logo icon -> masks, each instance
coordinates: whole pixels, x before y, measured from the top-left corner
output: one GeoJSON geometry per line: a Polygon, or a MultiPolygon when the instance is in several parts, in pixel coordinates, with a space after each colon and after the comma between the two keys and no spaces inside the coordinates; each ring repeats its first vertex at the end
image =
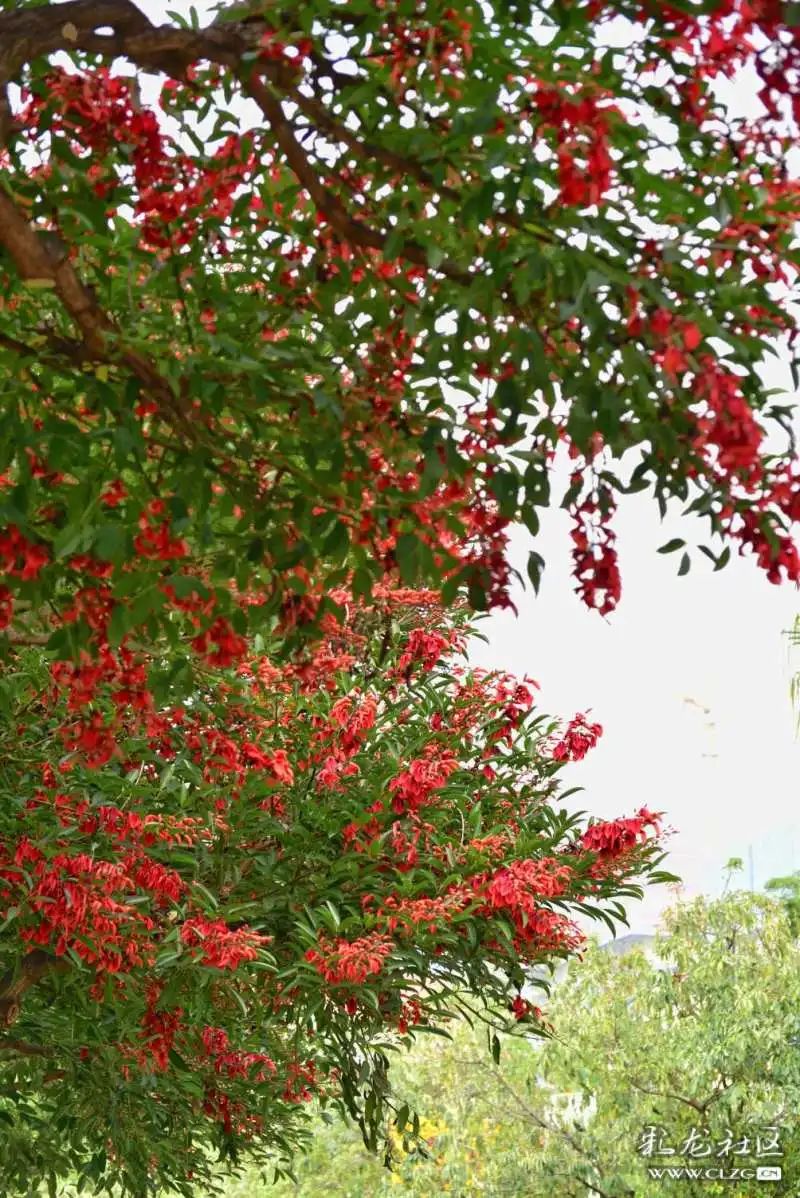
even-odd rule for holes
{"type": "Polygon", "coordinates": [[[771,1165],[773,1166],[756,1166],[756,1180],[763,1181],[779,1181],[782,1177],[782,1170],[780,1166],[771,1165]]]}

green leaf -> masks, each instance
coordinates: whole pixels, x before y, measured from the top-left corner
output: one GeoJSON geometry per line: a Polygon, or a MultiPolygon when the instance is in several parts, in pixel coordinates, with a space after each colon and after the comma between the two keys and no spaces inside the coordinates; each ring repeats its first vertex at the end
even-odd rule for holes
{"type": "Polygon", "coordinates": [[[415,583],[418,577],[420,566],[420,542],[417,536],[413,534],[402,534],[397,540],[395,554],[402,580],[409,585],[415,583]]]}
{"type": "Polygon", "coordinates": [[[657,549],[658,553],[663,554],[669,554],[684,546],[686,542],[681,538],[674,538],[657,549]]]}
{"type": "Polygon", "coordinates": [[[534,551],[530,551],[528,556],[527,569],[528,576],[533,586],[535,594],[538,594],[545,563],[541,555],[534,551]]]}

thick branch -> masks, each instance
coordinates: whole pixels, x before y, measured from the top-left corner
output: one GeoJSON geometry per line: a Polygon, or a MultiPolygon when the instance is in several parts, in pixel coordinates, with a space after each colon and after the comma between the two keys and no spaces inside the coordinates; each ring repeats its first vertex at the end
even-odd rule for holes
{"type": "Polygon", "coordinates": [[[67,259],[58,262],[50,256],[36,232],[5,191],[0,188],[0,243],[7,251],[23,280],[40,285],[48,283],[54,287],[67,310],[81,330],[87,349],[96,357],[103,357],[105,352],[104,334],[110,327],[87,288],[80,281],[74,269],[67,259]]]}
{"type": "Polygon", "coordinates": [[[113,324],[98,305],[91,291],[82,282],[68,258],[57,260],[50,255],[34,229],[19,210],[9,195],[0,186],[0,245],[6,249],[22,279],[39,284],[51,284],[65,308],[80,330],[87,356],[97,359],[123,362],[159,405],[165,416],[178,417],[180,423],[184,422],[180,406],[169,385],[145,356],[123,344],[116,344],[117,332],[113,324]]]}
{"type": "Polygon", "coordinates": [[[34,343],[25,342],[14,336],[0,330],[0,349],[5,349],[22,359],[31,359],[34,363],[47,365],[54,369],[61,370],[68,364],[83,374],[92,360],[83,342],[63,337],[51,330],[44,331],[40,329],[32,330],[28,335],[34,339],[34,343]]]}
{"type": "Polygon", "coordinates": [[[0,1051],[7,1050],[11,1051],[17,1055],[23,1056],[46,1057],[52,1056],[52,1049],[23,1040],[10,1037],[0,1037],[0,1051]]]}
{"type": "Polygon", "coordinates": [[[96,0],[67,0],[62,3],[10,12],[0,17],[0,81],[12,80],[24,64],[60,50],[78,50],[110,56],[125,55],[145,69],[162,70],[171,75],[182,75],[189,64],[205,57],[232,66],[238,62],[243,46],[234,26],[196,30],[154,26],[143,12],[130,0],[105,0],[99,5],[96,0]],[[109,27],[113,32],[109,34],[96,33],[97,29],[109,27]]]}
{"type": "Polygon", "coordinates": [[[9,970],[0,980],[0,1025],[10,1026],[18,1017],[22,999],[27,991],[48,975],[69,969],[69,962],[64,959],[53,956],[40,949],[35,949],[23,958],[18,970],[9,970]]]}

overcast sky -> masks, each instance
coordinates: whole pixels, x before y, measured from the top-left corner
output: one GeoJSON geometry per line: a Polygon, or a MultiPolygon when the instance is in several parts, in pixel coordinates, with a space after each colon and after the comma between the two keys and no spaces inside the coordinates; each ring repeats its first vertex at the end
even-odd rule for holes
{"type": "MultiPolygon", "coordinates": [[[[630,813],[643,804],[666,813],[666,821],[677,829],[668,842],[670,871],[682,877],[686,895],[719,892],[727,859],[752,855],[756,888],[770,877],[800,867],[800,834],[797,822],[800,755],[789,691],[792,665],[800,667],[800,650],[793,659],[785,635],[800,607],[796,588],[772,586],[750,560],[736,558],[717,574],[702,555],[696,554],[689,575],[677,578],[678,555],[660,557],[654,549],[674,535],[675,523],[661,525],[653,502],[640,494],[623,501],[616,520],[623,584],[622,600],[615,614],[606,619],[586,610],[571,590],[568,519],[562,511],[548,513],[538,547],[548,561],[546,578],[538,598],[529,590],[516,596],[519,614],[494,614],[482,623],[489,645],[475,645],[474,661],[531,675],[541,684],[541,708],[566,717],[587,707],[604,727],[604,738],[585,760],[570,767],[569,782],[586,788],[580,805],[595,814],[610,817],[630,813]]],[[[661,886],[628,910],[633,931],[650,931],[671,894],[661,886]]],[[[524,531],[514,538],[514,561],[524,570],[529,536],[524,531]]]]}

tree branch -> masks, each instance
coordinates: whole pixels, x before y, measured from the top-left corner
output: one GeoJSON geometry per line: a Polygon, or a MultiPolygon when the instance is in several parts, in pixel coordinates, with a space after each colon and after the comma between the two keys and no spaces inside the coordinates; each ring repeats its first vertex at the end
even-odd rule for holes
{"type": "MultiPolygon", "coordinates": [[[[252,72],[249,76],[239,75],[243,88],[258,105],[269,123],[276,141],[290,167],[317,207],[336,232],[355,245],[384,252],[390,236],[351,216],[338,198],[320,177],[301,146],[277,95],[252,72]]],[[[397,255],[415,264],[429,268],[428,253],[424,247],[412,241],[403,241],[398,248],[397,255]]],[[[436,271],[462,284],[473,282],[473,275],[445,259],[436,265],[436,271]]]]}
{"type": "Polygon", "coordinates": [[[30,358],[37,362],[59,369],[66,361],[82,371],[90,359],[82,342],[66,338],[49,331],[36,330],[32,335],[38,338],[43,338],[44,342],[41,346],[24,342],[11,335],[0,331],[0,346],[23,358],[30,358]]]}
{"type": "Polygon", "coordinates": [[[121,343],[115,326],[98,305],[90,289],[84,285],[67,257],[57,261],[47,251],[32,227],[7,193],[0,186],[0,245],[6,249],[22,279],[29,282],[51,284],[66,310],[80,330],[87,357],[111,362],[118,360],[126,366],[158,404],[163,416],[185,428],[190,423],[172,389],[156,368],[145,356],[121,343]]]}
{"type": "Polygon", "coordinates": [[[360,160],[369,159],[382,163],[397,174],[412,176],[425,185],[460,204],[464,201],[460,192],[446,184],[438,184],[422,164],[374,142],[361,139],[350,129],[336,120],[320,100],[309,96],[296,87],[284,90],[287,96],[314,125],[348,147],[360,160]]]}
{"type": "Polygon", "coordinates": [[[69,961],[56,957],[40,949],[35,949],[23,958],[18,969],[9,970],[0,980],[0,1025],[9,1026],[18,1018],[22,999],[27,991],[48,975],[54,973],[67,971],[70,967],[69,961]]]}
{"type": "Polygon", "coordinates": [[[52,1049],[23,1040],[10,1037],[0,1037],[0,1051],[5,1050],[9,1050],[21,1056],[48,1057],[53,1055],[52,1049]]]}
{"type": "Polygon", "coordinates": [[[676,1101],[688,1106],[700,1114],[704,1116],[710,1104],[722,1095],[728,1087],[724,1086],[713,1093],[705,1100],[696,1100],[672,1092],[656,1090],[645,1086],[633,1079],[629,1079],[630,1084],[640,1092],[649,1096],[662,1097],[676,1101]]]}
{"type": "MultiPolygon", "coordinates": [[[[565,1128],[551,1124],[530,1107],[511,1084],[503,1076],[499,1070],[493,1069],[493,1074],[507,1092],[519,1106],[526,1116],[537,1126],[553,1135],[560,1137],[580,1156],[586,1159],[594,1170],[598,1169],[596,1159],[565,1128]]],[[[589,1182],[575,1173],[573,1178],[591,1192],[595,1192],[603,1198],[613,1198],[608,1192],[602,1189],[598,1183],[593,1179],[589,1182]]],[[[633,1195],[632,1191],[626,1189],[626,1195],[633,1195]]]]}
{"type": "MultiPolygon", "coordinates": [[[[318,102],[297,91],[293,66],[278,59],[259,63],[258,73],[243,66],[243,55],[261,39],[259,25],[242,22],[215,23],[200,31],[154,24],[129,0],[105,0],[101,11],[93,0],[68,0],[57,4],[0,15],[0,86],[12,78],[25,63],[58,50],[81,50],[110,57],[124,56],[143,69],[164,71],[172,76],[184,77],[187,66],[201,58],[233,69],[246,93],[259,105],[292,171],[335,231],[354,245],[383,252],[391,235],[353,216],[318,174],[303,149],[277,95],[258,75],[272,81],[319,127],[348,144],[353,151],[411,175],[455,201],[461,198],[457,189],[435,183],[428,171],[420,164],[373,143],[363,142],[334,120],[318,102]],[[99,34],[96,30],[107,25],[113,33],[99,34]]],[[[55,284],[63,301],[79,324],[87,344],[99,352],[103,337],[110,329],[84,288],[75,289],[76,276],[69,264],[55,284]]],[[[397,255],[416,265],[430,267],[427,248],[411,239],[398,245],[397,255]]],[[[472,283],[476,275],[446,259],[436,264],[435,271],[463,285],[472,283]]],[[[143,357],[128,350],[124,355],[138,377],[150,387],[156,382],[143,357]]],[[[501,213],[494,218],[512,225],[519,224],[515,213],[501,213]]],[[[51,278],[46,269],[42,274],[27,277],[51,278]]],[[[38,271],[46,264],[37,256],[38,271]]]]}
{"type": "Polygon", "coordinates": [[[94,356],[103,357],[105,352],[104,334],[110,327],[87,288],[80,281],[73,267],[66,258],[58,262],[48,253],[37,234],[5,190],[0,189],[0,244],[6,249],[22,279],[30,283],[52,285],[65,307],[80,329],[87,349],[94,356]]]}
{"type": "MultiPolygon", "coordinates": [[[[257,70],[244,63],[244,54],[258,45],[262,31],[259,22],[219,21],[201,30],[153,25],[131,0],[105,0],[101,10],[93,0],[69,0],[0,16],[0,91],[25,63],[63,49],[125,57],[144,70],[159,70],[183,78],[189,65],[201,58],[231,68],[246,93],[258,104],[287,163],[320,212],[339,235],[354,245],[384,253],[392,233],[375,228],[349,211],[317,171],[304,150],[275,90],[273,83],[319,127],[348,144],[352,150],[415,177],[451,200],[460,200],[459,190],[435,183],[426,168],[376,144],[363,142],[337,123],[318,102],[297,91],[294,66],[278,60],[259,62],[257,70]],[[107,25],[112,33],[96,32],[107,25]]],[[[67,260],[53,267],[24,218],[5,195],[0,216],[0,244],[4,244],[26,278],[51,279],[65,307],[80,328],[87,347],[98,357],[107,353],[106,339],[115,331],[67,260]]],[[[167,384],[142,354],[119,345],[119,355],[162,408],[187,428],[190,422],[167,384]]],[[[428,249],[411,239],[398,244],[395,255],[469,287],[477,274],[446,258],[431,268],[428,249]]],[[[515,213],[497,213],[492,219],[516,226],[519,219],[515,213]]],[[[513,315],[526,316],[509,293],[503,295],[513,315]]]]}
{"type": "Polygon", "coordinates": [[[67,2],[9,12],[0,17],[0,81],[11,80],[25,63],[61,50],[80,50],[112,57],[123,55],[147,69],[161,70],[174,77],[181,77],[191,63],[205,57],[229,66],[236,65],[245,46],[236,26],[220,27],[212,26],[204,30],[183,29],[172,26],[157,26],[130,0],[66,0],[67,2]],[[95,30],[109,26],[113,33],[103,35],[95,30]]]}
{"type": "MultiPolygon", "coordinates": [[[[460,190],[445,183],[438,182],[422,163],[372,141],[360,139],[355,132],[336,120],[319,98],[308,96],[295,86],[281,88],[291,102],[297,106],[315,127],[324,131],[332,138],[347,146],[362,162],[370,159],[381,163],[400,176],[411,176],[433,191],[462,206],[466,198],[460,190]]],[[[524,229],[524,218],[517,213],[503,210],[489,214],[487,221],[512,227],[518,230],[524,229]]],[[[546,236],[538,235],[552,244],[557,239],[551,234],[546,236]]]]}

